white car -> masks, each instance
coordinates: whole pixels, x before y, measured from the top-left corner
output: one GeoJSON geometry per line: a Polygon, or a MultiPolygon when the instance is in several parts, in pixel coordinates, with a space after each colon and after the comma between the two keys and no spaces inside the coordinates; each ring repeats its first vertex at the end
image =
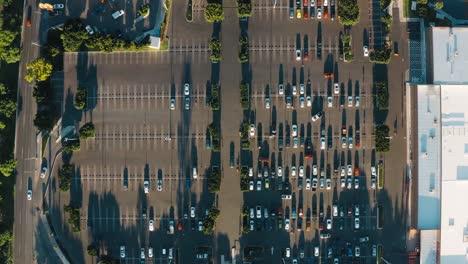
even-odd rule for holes
{"type": "Polygon", "coordinates": [[[356,216],[354,223],[354,227],[355,229],[359,229],[360,227],[360,219],[357,217],[356,216]]]}
{"type": "Polygon", "coordinates": [[[317,187],[317,179],[315,176],[312,181],[312,188],[315,190],[317,187]]]}
{"type": "Polygon", "coordinates": [[[145,259],[145,248],[141,248],[140,251],[140,257],[141,259],[145,259]]]}
{"type": "Polygon", "coordinates": [[[185,96],[189,96],[190,92],[190,85],[187,83],[185,83],[184,86],[184,94],[185,96]]]}
{"type": "Polygon", "coordinates": [[[40,178],[41,176],[41,178],[45,178],[47,171],[47,165],[44,165],[41,170],[40,178]]]}
{"type": "Polygon", "coordinates": [[[32,200],[32,190],[28,190],[27,193],[27,200],[32,200]]]}
{"type": "Polygon", "coordinates": [[[256,218],[261,218],[262,217],[261,206],[256,206],[256,218]]]}
{"type": "Polygon", "coordinates": [[[347,173],[348,177],[352,176],[352,167],[353,166],[349,165],[347,167],[347,173]]]}
{"type": "Polygon", "coordinates": [[[154,248],[150,247],[148,249],[148,257],[151,258],[153,257],[153,249],[154,248]]]}
{"type": "Polygon", "coordinates": [[[265,99],[265,105],[266,109],[270,109],[270,98],[268,97],[266,98],[265,99]]]}
{"type": "Polygon", "coordinates": [[[334,94],[339,94],[339,84],[338,83],[334,83],[334,94]]]}
{"type": "Polygon", "coordinates": [[[150,219],[152,220],[149,220],[149,231],[152,231],[150,232],[154,231],[154,220],[150,219]]]}
{"type": "Polygon", "coordinates": [[[356,96],[355,101],[355,106],[358,107],[360,106],[360,97],[358,96],[356,96]]]}
{"type": "Polygon", "coordinates": [[[290,220],[289,219],[285,219],[285,226],[284,227],[287,232],[290,228],[290,220]]]}
{"type": "Polygon", "coordinates": [[[325,137],[321,137],[320,142],[320,149],[324,150],[325,148],[325,137]]]}
{"type": "Polygon", "coordinates": [[[93,35],[94,33],[94,31],[90,25],[87,25],[85,28],[89,35],[93,35]]]}
{"type": "Polygon", "coordinates": [[[310,5],[312,7],[316,6],[315,5],[315,0],[311,0],[310,5]]]}
{"type": "Polygon", "coordinates": [[[314,248],[314,255],[315,257],[319,257],[319,247],[317,246],[315,247],[314,248]]]}
{"type": "Polygon", "coordinates": [[[353,105],[353,97],[352,96],[348,96],[348,107],[352,107],[353,105]]]}
{"type": "Polygon", "coordinates": [[[144,180],[144,193],[147,193],[145,194],[149,193],[149,181],[148,180],[144,180]]]}
{"type": "Polygon", "coordinates": [[[360,214],[359,209],[359,205],[355,205],[355,216],[359,216],[359,212],[360,214]]]}
{"type": "Polygon", "coordinates": [[[296,49],[296,61],[300,61],[301,59],[301,50],[300,49],[296,49]]]}
{"type": "Polygon", "coordinates": [[[190,108],[190,99],[191,98],[187,97],[185,99],[185,110],[189,110],[190,108]]]}
{"type": "Polygon", "coordinates": [[[292,87],[292,91],[293,95],[297,95],[297,86],[294,84],[292,87]]]}
{"type": "Polygon", "coordinates": [[[332,228],[332,224],[331,219],[327,219],[326,222],[326,228],[327,230],[331,230],[332,228]]]}
{"type": "Polygon", "coordinates": [[[171,110],[175,110],[175,100],[173,97],[170,101],[170,108],[171,110]]]}
{"type": "Polygon", "coordinates": [[[331,180],[332,179],[328,178],[326,180],[326,189],[329,190],[331,189],[331,180]]]}
{"type": "Polygon", "coordinates": [[[193,179],[197,179],[198,178],[197,169],[196,167],[193,167],[192,173],[193,179]]]}
{"type": "Polygon", "coordinates": [[[157,191],[162,191],[162,179],[158,179],[157,184],[157,191]]]}
{"type": "Polygon", "coordinates": [[[317,165],[313,165],[313,176],[317,176],[318,174],[318,170],[317,165]]]}
{"type": "Polygon", "coordinates": [[[277,172],[278,177],[282,177],[283,176],[282,172],[282,168],[283,167],[279,166],[278,165],[277,172]]]}
{"type": "Polygon", "coordinates": [[[291,174],[293,177],[296,176],[296,168],[297,167],[293,166],[291,168],[291,174]]]}
{"type": "Polygon", "coordinates": [[[299,177],[303,177],[304,175],[304,168],[305,167],[301,166],[299,168],[299,177]]]}
{"type": "Polygon", "coordinates": [[[357,246],[355,248],[355,257],[360,257],[360,248],[361,247],[357,246]]]}
{"type": "Polygon", "coordinates": [[[347,148],[347,146],[346,137],[342,137],[342,148],[347,148]]]}
{"type": "Polygon", "coordinates": [[[331,96],[328,96],[327,103],[328,107],[332,107],[333,105],[332,101],[333,103],[333,101],[331,96]]]}
{"type": "Polygon", "coordinates": [[[261,180],[257,180],[257,191],[261,191],[262,189],[262,184],[261,180]]]}
{"type": "Polygon", "coordinates": [[[336,217],[338,216],[338,209],[337,205],[333,205],[332,209],[333,207],[333,216],[336,217]]]}
{"type": "Polygon", "coordinates": [[[343,177],[345,176],[345,168],[343,165],[341,168],[341,172],[340,176],[343,177]]]}
{"type": "Polygon", "coordinates": [[[365,57],[368,57],[369,55],[369,50],[367,46],[363,46],[363,53],[365,57]]]}
{"type": "Polygon", "coordinates": [[[190,214],[191,218],[195,218],[195,207],[191,207],[190,214]]]}
{"type": "Polygon", "coordinates": [[[298,148],[298,139],[299,138],[295,137],[293,139],[293,148],[298,148]]]}
{"type": "Polygon", "coordinates": [[[359,189],[359,178],[356,177],[354,180],[355,185],[355,189],[359,189]]]}
{"type": "Polygon", "coordinates": [[[300,96],[299,100],[300,102],[300,108],[304,108],[305,106],[305,101],[304,96],[300,96]]]}
{"type": "Polygon", "coordinates": [[[285,256],[286,258],[290,258],[291,256],[291,252],[290,248],[286,248],[285,251],[285,256]]]}
{"type": "Polygon", "coordinates": [[[279,84],[278,89],[280,95],[283,95],[284,93],[284,88],[283,84],[279,84]]]}
{"type": "Polygon", "coordinates": [[[323,189],[324,187],[324,178],[322,177],[320,177],[320,189],[323,189]]]}
{"type": "Polygon", "coordinates": [[[310,178],[306,178],[306,190],[310,190],[311,188],[311,179],[310,178]]]}
{"type": "Polygon", "coordinates": [[[253,177],[253,169],[251,166],[249,169],[249,177],[253,177]]]}
{"type": "Polygon", "coordinates": [[[377,178],[373,177],[371,179],[371,188],[374,189],[376,188],[376,179],[377,178]]]}
{"type": "Polygon", "coordinates": [[[378,246],[374,245],[372,247],[372,256],[375,257],[377,256],[377,247],[378,246]]]}
{"type": "Polygon", "coordinates": [[[347,182],[347,189],[351,189],[352,185],[352,178],[350,177],[348,177],[347,182]]]}
{"type": "Polygon", "coordinates": [[[323,116],[324,112],[322,111],[320,112],[319,112],[313,115],[311,119],[313,122],[317,121],[319,118],[323,116]]]}
{"type": "Polygon", "coordinates": [[[249,190],[252,191],[254,190],[254,181],[250,181],[249,184],[249,190]]]}
{"type": "Polygon", "coordinates": [[[351,150],[353,147],[353,137],[350,136],[348,140],[348,145],[351,150]]]}
{"type": "Polygon", "coordinates": [[[304,95],[305,89],[305,87],[303,83],[301,83],[300,86],[300,95],[304,95]]]}
{"type": "Polygon", "coordinates": [[[346,184],[345,178],[343,175],[340,179],[340,181],[341,185],[339,185],[343,188],[345,188],[346,184]]]}
{"type": "Polygon", "coordinates": [[[297,135],[297,125],[295,124],[293,125],[292,126],[292,137],[296,137],[297,135]]]}
{"type": "Polygon", "coordinates": [[[312,105],[312,103],[311,96],[308,96],[306,97],[307,107],[311,107],[312,105]]]}
{"type": "Polygon", "coordinates": [[[377,177],[376,176],[376,168],[377,167],[373,166],[371,168],[371,176],[377,177]]]}
{"type": "Polygon", "coordinates": [[[322,12],[321,8],[317,8],[317,19],[321,19],[322,17],[322,12]]]}
{"type": "Polygon", "coordinates": [[[64,4],[54,4],[53,7],[55,9],[63,9],[64,8],[64,4]]]}
{"type": "Polygon", "coordinates": [[[125,246],[120,246],[120,256],[121,258],[125,258],[126,256],[125,250],[125,246]]]}
{"type": "Polygon", "coordinates": [[[250,137],[254,137],[255,135],[255,126],[256,125],[252,124],[250,126],[250,137]]]}

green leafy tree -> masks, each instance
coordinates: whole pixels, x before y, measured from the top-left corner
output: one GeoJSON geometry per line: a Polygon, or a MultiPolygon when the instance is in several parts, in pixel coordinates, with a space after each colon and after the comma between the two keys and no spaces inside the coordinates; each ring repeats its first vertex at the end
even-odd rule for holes
{"type": "Polygon", "coordinates": [[[58,174],[59,188],[60,190],[65,192],[70,190],[71,184],[71,180],[74,169],[74,166],[70,164],[65,164],[59,169],[58,174]]]}
{"type": "Polygon", "coordinates": [[[417,4],[422,4],[426,5],[428,2],[428,0],[417,0],[417,4]]]}
{"type": "Polygon", "coordinates": [[[388,109],[389,104],[388,95],[388,91],[386,82],[381,81],[375,83],[376,94],[377,108],[380,110],[384,110],[388,109]]]}
{"type": "Polygon", "coordinates": [[[422,18],[423,18],[427,17],[428,13],[428,9],[426,5],[420,5],[418,8],[418,16],[422,18]]]}
{"type": "Polygon", "coordinates": [[[9,89],[2,83],[0,83],[0,95],[6,95],[9,91],[9,89]]]}
{"type": "Polygon", "coordinates": [[[52,73],[52,71],[53,67],[51,63],[47,61],[43,58],[39,58],[28,64],[27,63],[26,68],[29,72],[25,75],[25,80],[29,82],[38,81],[44,81],[48,79],[52,73]]]}
{"type": "Polygon", "coordinates": [[[81,144],[79,139],[73,139],[71,140],[70,140],[63,145],[62,148],[65,153],[70,153],[74,151],[79,151],[80,149],[81,144]]]}
{"type": "Polygon", "coordinates": [[[388,152],[390,149],[389,129],[389,127],[385,125],[376,126],[375,131],[376,138],[375,136],[376,144],[376,151],[381,152],[388,152]]]}
{"type": "Polygon", "coordinates": [[[224,13],[222,5],[219,3],[215,3],[211,2],[206,5],[205,14],[205,18],[207,22],[211,22],[211,23],[215,22],[219,22],[223,20],[224,20],[224,13]]]}
{"type": "Polygon", "coordinates": [[[68,218],[67,222],[71,227],[73,232],[80,232],[81,228],[80,227],[80,208],[75,206],[68,205],[64,205],[64,211],[69,214],[69,218],[68,218]]]}
{"type": "Polygon", "coordinates": [[[379,64],[388,64],[390,61],[392,53],[392,51],[393,50],[384,48],[385,49],[377,49],[370,51],[369,56],[370,61],[379,64]]]}
{"type": "Polygon", "coordinates": [[[34,121],[34,125],[40,130],[48,131],[52,130],[55,121],[54,118],[54,113],[52,108],[48,106],[44,106],[44,107],[39,108],[36,114],[34,121]]]}
{"type": "Polygon", "coordinates": [[[115,50],[116,50],[117,44],[113,36],[109,34],[95,34],[94,36],[90,37],[86,43],[86,47],[90,49],[97,49],[97,50],[109,53],[115,50]]]}
{"type": "Polygon", "coordinates": [[[442,9],[444,6],[444,2],[440,1],[437,1],[434,6],[435,6],[436,9],[442,9]]]}
{"type": "Polygon", "coordinates": [[[80,87],[79,87],[76,92],[74,104],[74,107],[78,110],[82,110],[86,109],[87,105],[87,92],[86,88],[80,87]]]}
{"type": "Polygon", "coordinates": [[[95,129],[94,124],[90,122],[91,123],[87,123],[81,127],[79,131],[80,139],[84,139],[83,140],[88,138],[96,136],[95,135],[95,129]]]}
{"type": "Polygon", "coordinates": [[[0,100],[0,113],[4,114],[7,117],[11,117],[16,111],[16,102],[12,101],[14,100],[6,99],[2,99],[4,100],[0,100]]]}
{"type": "Polygon", "coordinates": [[[0,130],[2,130],[6,128],[6,124],[2,121],[0,121],[0,130]]]}
{"type": "Polygon", "coordinates": [[[49,57],[54,58],[60,54],[61,52],[60,48],[59,48],[55,46],[47,46],[47,49],[46,50],[49,57]]]}
{"type": "Polygon", "coordinates": [[[19,48],[15,46],[14,42],[18,34],[14,32],[7,30],[0,30],[0,59],[8,63],[14,63],[20,60],[20,52],[19,48]]]}
{"type": "Polygon", "coordinates": [[[148,15],[149,15],[150,11],[150,7],[149,4],[145,4],[143,5],[139,8],[138,13],[140,16],[144,17],[148,15]]]}
{"type": "Polygon", "coordinates": [[[338,14],[340,23],[347,26],[351,26],[357,24],[359,21],[359,17],[360,13],[358,3],[357,5],[357,0],[340,0],[338,8],[338,14]]]}
{"type": "Polygon", "coordinates": [[[84,24],[78,19],[74,20],[70,20],[66,22],[64,26],[62,35],[60,37],[62,41],[63,45],[65,51],[70,52],[75,52],[80,50],[82,46],[86,41],[90,37],[86,30],[84,24]]]}
{"type": "Polygon", "coordinates": [[[186,11],[186,20],[190,22],[193,20],[193,5],[192,0],[189,0],[188,3],[186,11]]]}
{"type": "Polygon", "coordinates": [[[13,159],[9,159],[0,164],[0,172],[6,177],[11,176],[15,170],[17,162],[17,161],[13,159]]]}
{"type": "Polygon", "coordinates": [[[221,60],[222,56],[221,55],[221,41],[218,39],[214,38],[212,39],[211,40],[209,46],[210,46],[211,52],[210,58],[213,62],[217,62],[221,60]]]}
{"type": "Polygon", "coordinates": [[[243,18],[250,17],[252,13],[252,8],[251,4],[249,0],[238,0],[238,17],[243,18]]]}
{"type": "Polygon", "coordinates": [[[88,244],[87,251],[88,255],[93,256],[97,256],[99,252],[98,253],[98,249],[96,245],[94,244],[90,244],[89,246],[88,244]]]}

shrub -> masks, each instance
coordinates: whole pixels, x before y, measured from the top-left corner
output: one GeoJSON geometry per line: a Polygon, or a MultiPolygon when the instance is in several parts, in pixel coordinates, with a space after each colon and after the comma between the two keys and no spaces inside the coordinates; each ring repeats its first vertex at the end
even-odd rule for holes
{"type": "Polygon", "coordinates": [[[248,110],[249,108],[249,88],[248,84],[243,81],[242,81],[240,85],[240,90],[241,104],[241,108],[244,110],[248,110]]]}
{"type": "Polygon", "coordinates": [[[238,17],[243,18],[250,17],[252,13],[252,8],[251,4],[249,0],[238,0],[238,17]]]}
{"type": "Polygon", "coordinates": [[[80,128],[79,133],[79,138],[84,140],[85,139],[96,136],[95,135],[95,127],[94,127],[93,123],[89,122],[91,123],[87,123],[80,128]]]}
{"type": "Polygon", "coordinates": [[[437,1],[434,6],[435,6],[436,9],[442,9],[444,6],[444,2],[440,1],[437,1]]]}
{"type": "Polygon", "coordinates": [[[378,49],[370,51],[369,56],[371,62],[374,62],[378,64],[388,64],[390,61],[392,53],[392,50],[390,49],[385,48],[383,49],[378,49]]]}
{"type": "Polygon", "coordinates": [[[210,58],[213,62],[217,62],[221,60],[221,43],[219,39],[214,38],[210,41],[210,45],[211,53],[210,58]]]}
{"type": "Polygon", "coordinates": [[[248,191],[249,186],[248,173],[248,168],[245,166],[244,165],[241,169],[240,174],[240,190],[243,191],[248,191]]]}
{"type": "Polygon", "coordinates": [[[389,100],[388,99],[388,90],[387,85],[386,83],[381,81],[382,82],[377,82],[375,83],[376,91],[376,96],[377,106],[378,110],[384,110],[388,109],[389,100]]]}
{"type": "Polygon", "coordinates": [[[339,2],[338,9],[338,14],[340,23],[346,26],[351,26],[357,24],[359,21],[359,7],[357,3],[357,0],[342,0],[339,2]]]}
{"type": "Polygon", "coordinates": [[[64,164],[61,169],[58,170],[58,174],[59,188],[60,190],[65,192],[70,190],[71,182],[72,175],[74,170],[74,166],[69,164],[64,164]]]}
{"type": "Polygon", "coordinates": [[[93,256],[97,256],[98,254],[98,249],[96,245],[94,244],[90,244],[89,246],[88,244],[87,251],[88,255],[93,256]]]}
{"type": "Polygon", "coordinates": [[[428,11],[427,6],[423,5],[419,5],[418,8],[418,16],[422,18],[423,18],[427,17],[428,13],[428,11]]]}
{"type": "Polygon", "coordinates": [[[150,11],[150,9],[149,4],[145,4],[143,5],[139,8],[138,13],[140,16],[144,17],[148,15],[149,15],[150,11]]]}
{"type": "Polygon", "coordinates": [[[217,192],[220,190],[221,180],[221,172],[219,168],[220,167],[214,167],[213,166],[211,175],[208,180],[208,190],[213,193],[217,192]]]}
{"type": "Polygon", "coordinates": [[[203,221],[203,233],[208,235],[213,233],[215,229],[215,225],[217,220],[218,219],[220,214],[220,210],[214,207],[209,210],[208,216],[205,217],[203,221]]]}
{"type": "Polygon", "coordinates": [[[65,51],[70,52],[75,52],[80,50],[82,46],[90,36],[87,32],[83,23],[78,19],[70,20],[65,23],[63,30],[63,32],[60,37],[62,39],[62,43],[65,51]]]}
{"type": "Polygon", "coordinates": [[[72,139],[74,140],[69,140],[69,142],[67,142],[62,146],[62,150],[66,153],[71,153],[71,152],[80,150],[80,140],[78,139],[72,139]]]}
{"type": "Polygon", "coordinates": [[[241,37],[239,40],[240,47],[239,54],[239,60],[241,63],[248,62],[249,60],[249,47],[247,38],[241,37]]]}
{"type": "Polygon", "coordinates": [[[213,3],[208,3],[206,6],[205,13],[205,17],[206,21],[211,23],[215,22],[219,22],[223,20],[224,20],[224,13],[222,5],[219,3],[215,3],[211,2],[213,3]]]}
{"type": "Polygon", "coordinates": [[[73,232],[80,232],[80,208],[75,206],[68,205],[64,205],[64,211],[69,214],[69,218],[67,221],[68,224],[70,224],[73,232]]]}
{"type": "Polygon", "coordinates": [[[212,144],[212,150],[215,152],[219,152],[220,150],[220,132],[218,128],[212,123],[208,127],[211,136],[212,144]]]}
{"type": "Polygon", "coordinates": [[[388,152],[390,149],[390,140],[388,137],[389,133],[389,129],[388,126],[384,125],[380,125],[375,127],[376,140],[376,151],[379,152],[388,152]]]}
{"type": "Polygon", "coordinates": [[[82,110],[86,109],[87,105],[87,92],[86,88],[80,87],[79,87],[76,92],[74,104],[74,107],[78,110],[82,110]]]}
{"type": "Polygon", "coordinates": [[[219,88],[220,87],[216,84],[212,84],[211,89],[210,105],[213,110],[219,110],[220,108],[219,88]]]}

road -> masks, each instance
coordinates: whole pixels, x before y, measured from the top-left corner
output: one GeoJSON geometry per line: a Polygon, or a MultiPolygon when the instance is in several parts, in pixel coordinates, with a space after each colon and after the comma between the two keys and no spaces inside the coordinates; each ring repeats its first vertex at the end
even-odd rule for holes
{"type": "Polygon", "coordinates": [[[39,226],[39,219],[42,200],[41,182],[39,176],[39,170],[41,161],[40,156],[40,140],[38,143],[36,136],[38,132],[33,123],[36,111],[36,104],[32,96],[33,90],[33,84],[27,83],[24,79],[26,64],[39,57],[40,47],[39,37],[40,27],[44,25],[41,19],[42,15],[39,11],[35,11],[37,5],[36,1],[29,2],[25,1],[23,21],[24,26],[29,15],[31,19],[31,27],[23,26],[21,47],[22,53],[19,67],[18,96],[18,105],[16,125],[15,146],[15,158],[17,161],[17,171],[15,191],[15,209],[14,216],[15,220],[14,231],[14,263],[34,263],[38,258],[43,263],[59,263],[45,253],[43,256],[40,252],[53,252],[47,243],[39,243],[39,241],[47,241],[47,233],[39,231],[45,229],[39,226]],[[29,202],[26,195],[28,187],[32,188],[33,194],[33,199],[29,202]],[[42,245],[36,249],[36,244],[42,245]]]}

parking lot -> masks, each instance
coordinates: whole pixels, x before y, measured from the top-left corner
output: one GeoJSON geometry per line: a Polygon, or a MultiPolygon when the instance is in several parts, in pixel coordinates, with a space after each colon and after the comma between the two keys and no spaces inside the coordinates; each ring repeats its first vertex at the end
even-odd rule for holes
{"type": "MultiPolygon", "coordinates": [[[[354,61],[349,63],[341,61],[339,39],[344,30],[338,21],[290,18],[290,8],[294,3],[287,1],[262,1],[254,2],[252,18],[248,20],[249,64],[250,111],[241,113],[238,85],[245,76],[237,60],[238,52],[239,22],[234,9],[225,9],[226,16],[220,34],[223,45],[223,55],[218,74],[209,58],[208,44],[214,27],[203,20],[204,1],[194,1],[193,23],[187,22],[184,16],[173,13],[168,25],[169,51],[157,52],[67,53],[64,58],[64,124],[75,125],[92,121],[96,128],[96,136],[81,142],[81,149],[70,157],[78,172],[72,180],[71,199],[81,203],[81,233],[72,236],[80,240],[83,250],[92,241],[105,241],[107,252],[118,258],[121,245],[125,247],[125,257],[121,263],[138,263],[144,247],[147,260],[153,263],[192,263],[200,254],[200,264],[212,257],[218,263],[220,255],[231,258],[231,247],[235,247],[235,258],[240,262],[249,258],[249,249],[261,248],[263,252],[254,254],[256,261],[277,263],[280,258],[290,264],[295,258],[301,263],[327,263],[337,257],[343,263],[354,261],[375,263],[374,246],[387,243],[377,227],[377,203],[390,208],[395,201],[378,201],[379,188],[373,186],[371,168],[377,166],[382,157],[375,153],[373,133],[374,127],[373,65],[364,56],[362,46],[369,43],[367,32],[370,18],[361,15],[361,22],[351,29],[354,61]],[[215,121],[215,116],[221,116],[222,146],[219,155],[206,146],[207,126],[215,121]],[[214,235],[204,235],[199,229],[200,222],[214,204],[222,210],[214,235]],[[71,108],[70,97],[80,85],[88,88],[88,110],[81,115],[71,108]],[[217,79],[221,82],[221,114],[213,113],[208,104],[210,82],[217,79]],[[207,191],[207,182],[212,166],[219,166],[224,174],[220,191],[216,196],[207,191]],[[238,128],[244,121],[256,125],[248,150],[241,150],[238,128]],[[241,193],[239,189],[239,171],[244,166],[252,169],[252,190],[241,193]],[[244,207],[249,213],[244,228],[241,213],[244,207]],[[232,152],[235,158],[235,165],[230,168],[232,152]],[[323,113],[315,122],[311,116],[323,113]],[[302,52],[298,61],[296,52],[297,48],[302,52]],[[183,89],[189,83],[189,96],[183,89]],[[148,256],[149,248],[153,248],[153,257],[148,256]],[[256,214],[250,217],[251,208],[256,214]],[[257,217],[257,205],[261,212],[257,217]]],[[[51,214],[62,214],[61,209],[69,200],[54,195],[51,214]]],[[[172,10],[185,10],[185,3],[174,1],[172,10]]],[[[83,252],[70,253],[77,260],[83,252]]],[[[361,7],[367,7],[367,1],[359,1],[361,7]]]]}

